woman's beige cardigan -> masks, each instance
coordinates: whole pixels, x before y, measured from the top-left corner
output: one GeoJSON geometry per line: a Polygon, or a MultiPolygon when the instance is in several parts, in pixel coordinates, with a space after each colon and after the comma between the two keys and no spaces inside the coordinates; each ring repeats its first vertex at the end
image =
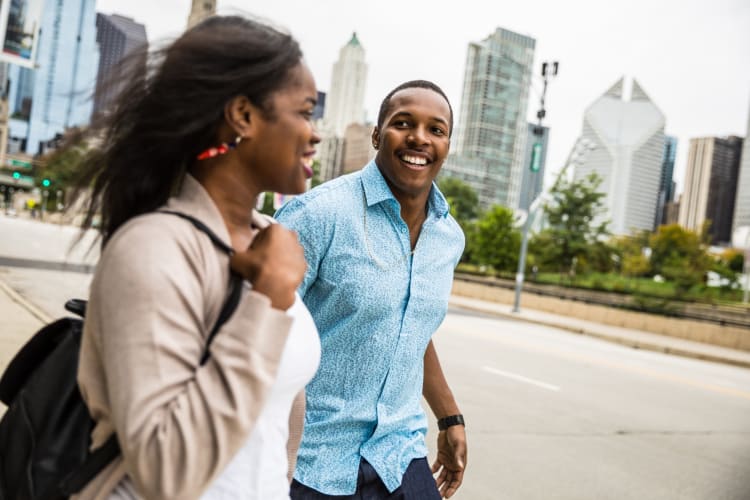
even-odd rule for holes
{"type": "MultiPolygon", "coordinates": [[[[272,308],[268,297],[246,289],[237,309],[212,342],[210,360],[203,366],[198,366],[207,338],[228,293],[229,271],[228,257],[214,246],[207,236],[195,229],[190,222],[173,215],[154,213],[134,218],[117,231],[105,247],[92,282],[82,344],[78,379],[85,401],[97,424],[92,435],[94,448],[100,446],[116,428],[123,455],[98,475],[76,498],[106,498],[127,472],[144,499],[185,499],[198,497],[245,443],[264,403],[275,376],[292,320],[286,313],[272,308]]],[[[166,208],[197,217],[227,243],[230,237],[218,210],[199,182],[187,175],[179,195],[169,201],[166,208]]],[[[290,416],[290,472],[293,468],[303,426],[304,394],[298,396],[290,416]]],[[[270,222],[257,215],[257,224],[262,227],[270,222]]]]}

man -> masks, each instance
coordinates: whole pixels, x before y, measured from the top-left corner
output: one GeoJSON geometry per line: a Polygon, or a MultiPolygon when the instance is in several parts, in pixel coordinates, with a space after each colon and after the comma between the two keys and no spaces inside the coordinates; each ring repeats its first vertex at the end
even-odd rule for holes
{"type": "Polygon", "coordinates": [[[372,139],[377,155],[363,170],[334,180],[288,202],[277,214],[278,220],[299,233],[309,267],[299,290],[321,333],[322,357],[319,371],[307,388],[305,428],[291,495],[294,500],[366,498],[420,500],[452,496],[462,482],[466,459],[466,440],[463,418],[443,375],[431,336],[445,317],[454,271],[464,247],[464,235],[449,212],[448,204],[433,182],[448,154],[454,116],[446,95],[434,83],[412,80],[394,89],[383,101],[372,139]],[[428,425],[420,404],[423,394],[439,422],[438,456],[430,471],[424,439],[428,425]]]}

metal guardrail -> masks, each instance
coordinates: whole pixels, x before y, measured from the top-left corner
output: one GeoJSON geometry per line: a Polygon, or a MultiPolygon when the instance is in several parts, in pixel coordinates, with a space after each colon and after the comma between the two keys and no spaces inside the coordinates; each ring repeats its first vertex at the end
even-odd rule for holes
{"type": "MultiPolygon", "coordinates": [[[[671,317],[703,321],[716,324],[750,329],[750,307],[731,305],[717,305],[688,302],[629,294],[543,284],[529,282],[525,282],[523,288],[524,292],[539,295],[592,304],[660,315],[671,317]]],[[[489,277],[457,272],[454,277],[459,280],[512,290],[515,288],[515,282],[508,279],[489,277]]]]}

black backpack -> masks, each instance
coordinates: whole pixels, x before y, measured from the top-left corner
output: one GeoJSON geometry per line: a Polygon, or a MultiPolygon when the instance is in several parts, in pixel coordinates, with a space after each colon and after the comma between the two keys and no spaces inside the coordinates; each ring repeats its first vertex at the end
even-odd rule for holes
{"type": "MultiPolygon", "coordinates": [[[[65,308],[81,317],[62,318],[43,327],[23,346],[10,363],[0,379],[0,400],[9,407],[0,421],[0,500],[54,500],[67,498],[80,490],[120,454],[119,444],[114,434],[100,447],[90,453],[90,438],[94,423],[82,399],[77,383],[78,361],[86,302],[75,299],[65,303],[65,308]]],[[[203,365],[209,357],[209,347],[216,333],[236,309],[240,299],[242,279],[232,272],[229,295],[210,334],[201,361],[203,365]]],[[[218,248],[231,255],[234,251],[200,221],[182,213],[163,211],[185,218],[207,235],[218,248]]]]}

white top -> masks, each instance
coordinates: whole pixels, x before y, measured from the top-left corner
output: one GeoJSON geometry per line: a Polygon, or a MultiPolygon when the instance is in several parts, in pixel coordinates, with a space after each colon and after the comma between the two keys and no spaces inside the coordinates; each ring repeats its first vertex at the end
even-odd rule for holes
{"type": "MultiPolygon", "coordinates": [[[[316,373],[320,360],[320,343],[317,329],[309,312],[298,295],[294,304],[287,312],[294,320],[282,354],[277,376],[264,407],[246,443],[200,498],[206,500],[289,500],[289,495],[287,446],[289,417],[294,397],[303,389],[316,373]]],[[[138,498],[129,477],[125,477],[110,496],[110,500],[138,498]]]]}

